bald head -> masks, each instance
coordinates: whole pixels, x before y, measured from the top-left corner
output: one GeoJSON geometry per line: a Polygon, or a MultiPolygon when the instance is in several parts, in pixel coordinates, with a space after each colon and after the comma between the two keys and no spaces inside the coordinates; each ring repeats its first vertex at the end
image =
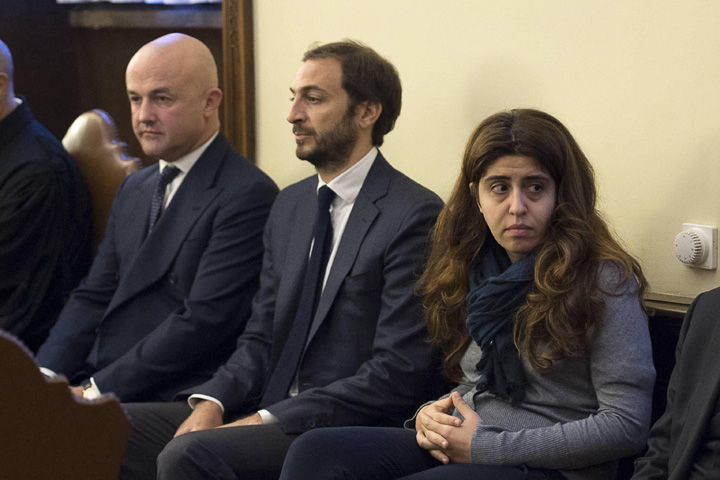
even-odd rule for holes
{"type": "Polygon", "coordinates": [[[218,86],[218,75],[216,63],[210,50],[199,40],[183,34],[173,33],[159,38],[143,46],[131,59],[126,70],[126,85],[131,107],[135,133],[146,154],[172,162],[202,145],[219,130],[219,116],[218,109],[223,95],[218,86]]]}
{"type": "Polygon", "coordinates": [[[11,52],[4,42],[0,39],[0,121],[4,118],[13,110],[15,105],[14,101],[15,95],[14,91],[13,72],[13,62],[11,52]]]}
{"type": "Polygon", "coordinates": [[[159,69],[163,69],[182,76],[202,90],[218,87],[218,78],[217,65],[211,52],[205,44],[193,37],[178,33],[172,33],[161,37],[141,47],[129,62],[127,70],[136,69],[147,71],[159,69]]]}

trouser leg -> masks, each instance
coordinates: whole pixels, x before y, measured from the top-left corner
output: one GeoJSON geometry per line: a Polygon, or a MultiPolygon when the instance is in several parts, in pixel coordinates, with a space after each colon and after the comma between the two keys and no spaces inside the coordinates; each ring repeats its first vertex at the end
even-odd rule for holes
{"type": "Polygon", "coordinates": [[[120,480],[154,480],[157,474],[156,461],[159,454],[172,438],[180,424],[190,415],[191,410],[186,402],[174,402],[170,403],[138,403],[122,404],[123,408],[132,425],[132,431],[121,468],[120,480]]]}
{"type": "Polygon", "coordinates": [[[278,425],[252,425],[227,428],[221,428],[188,433],[173,439],[158,457],[158,480],[213,479],[232,480],[241,479],[264,480],[278,479],[287,450],[298,435],[285,434],[278,425]]]}
{"type": "Polygon", "coordinates": [[[397,428],[362,427],[345,427],[313,430],[302,435],[291,447],[282,470],[281,480],[304,480],[310,478],[320,480],[390,480],[441,465],[416,443],[414,431],[397,428]]]}

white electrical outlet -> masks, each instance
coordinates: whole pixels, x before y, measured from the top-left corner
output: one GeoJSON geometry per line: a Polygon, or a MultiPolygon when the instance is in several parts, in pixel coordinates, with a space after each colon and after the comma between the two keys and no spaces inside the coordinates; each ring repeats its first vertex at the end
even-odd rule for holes
{"type": "Polygon", "coordinates": [[[683,223],[682,230],[675,238],[675,253],[678,260],[686,266],[705,269],[717,269],[717,254],[718,232],[716,227],[686,223],[683,223]]]}

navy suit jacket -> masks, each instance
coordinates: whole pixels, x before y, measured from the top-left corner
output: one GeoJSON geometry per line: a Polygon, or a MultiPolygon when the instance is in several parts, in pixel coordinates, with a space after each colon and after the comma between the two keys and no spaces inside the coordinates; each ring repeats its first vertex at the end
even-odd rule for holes
{"type": "Polygon", "coordinates": [[[272,180],[236,152],[220,133],[190,171],[152,231],[148,235],[148,222],[151,200],[159,174],[157,166],[151,166],[129,176],[120,187],[113,205],[104,239],[87,277],[75,291],[37,357],[38,364],[70,377],[92,375],[102,393],[113,392],[124,402],[170,400],[180,390],[208,379],[233,350],[233,345],[249,317],[251,300],[256,290],[262,255],[262,231],[278,189],[272,180]]]}
{"type": "Polygon", "coordinates": [[[720,311],[720,287],[697,296],[688,310],[683,323],[676,350],[676,365],[672,373],[668,387],[666,411],[652,427],[646,455],[635,462],[635,473],[632,479],[660,479],[679,480],[688,478],[698,449],[709,438],[718,439],[720,432],[709,430],[710,421],[718,412],[718,389],[720,385],[720,364],[716,347],[720,344],[720,327],[718,311],[720,311]]]}
{"type": "MultiPolygon", "coordinates": [[[[446,386],[439,380],[438,354],[428,343],[420,298],[415,293],[415,284],[426,258],[430,230],[442,206],[442,201],[434,194],[391,167],[380,153],[371,168],[352,209],[315,315],[298,372],[300,395],[265,407],[276,417],[285,433],[295,433],[322,426],[359,425],[399,425],[424,399],[433,398],[446,386]]],[[[210,381],[187,392],[209,395],[222,401],[228,418],[256,410],[266,381],[273,370],[289,333],[300,297],[317,207],[317,175],[282,190],[273,207],[264,235],[265,248],[260,289],[254,300],[252,316],[232,356],[210,381]]]]}

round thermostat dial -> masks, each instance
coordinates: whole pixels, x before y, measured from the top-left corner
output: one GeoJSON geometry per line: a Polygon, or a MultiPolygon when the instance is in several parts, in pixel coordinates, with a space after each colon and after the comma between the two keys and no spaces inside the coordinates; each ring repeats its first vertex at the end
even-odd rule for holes
{"type": "Polygon", "coordinates": [[[706,259],[709,248],[709,244],[708,240],[703,232],[697,229],[691,229],[679,233],[675,239],[675,253],[678,260],[682,263],[688,265],[696,265],[703,262],[706,259]]]}

